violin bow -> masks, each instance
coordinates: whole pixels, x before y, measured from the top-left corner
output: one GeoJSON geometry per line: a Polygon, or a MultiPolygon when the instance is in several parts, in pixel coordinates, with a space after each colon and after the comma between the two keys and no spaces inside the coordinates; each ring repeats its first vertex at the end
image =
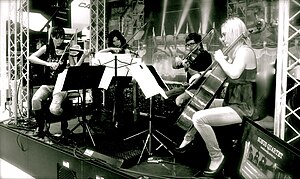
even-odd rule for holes
{"type": "Polygon", "coordinates": [[[202,43],[205,38],[212,32],[213,32],[214,28],[211,28],[213,29],[209,29],[211,30],[205,34],[203,38],[202,38],[200,42],[197,43],[197,46],[194,47],[182,60],[184,60],[188,57],[198,49],[200,43],[202,43]]]}
{"type": "Polygon", "coordinates": [[[138,30],[139,31],[136,31],[134,35],[128,40],[126,40],[128,41],[119,48],[123,49],[126,44],[127,46],[129,42],[133,39],[134,39],[135,36],[147,25],[149,21],[147,22],[141,26],[138,30]]]}
{"type": "Polygon", "coordinates": [[[60,63],[63,57],[66,52],[66,51],[69,47],[71,42],[77,33],[77,28],[75,32],[73,35],[70,40],[65,47],[61,57],[60,57],[59,61],[60,63]]]}

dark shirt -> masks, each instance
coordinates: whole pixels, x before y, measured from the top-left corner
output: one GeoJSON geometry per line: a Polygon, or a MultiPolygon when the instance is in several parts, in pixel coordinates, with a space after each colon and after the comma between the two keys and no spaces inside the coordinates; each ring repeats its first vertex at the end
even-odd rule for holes
{"type": "MultiPolygon", "coordinates": [[[[207,51],[203,50],[202,50],[195,59],[190,59],[193,57],[189,57],[188,62],[189,60],[190,65],[189,68],[198,72],[204,71],[212,64],[212,60],[211,56],[207,51]]],[[[193,74],[192,74],[187,70],[186,69],[187,73],[187,82],[190,79],[193,74]]]]}
{"type": "Polygon", "coordinates": [[[53,70],[49,67],[45,67],[45,79],[44,84],[51,85],[55,85],[58,74],[62,72],[67,67],[67,63],[69,54],[68,50],[64,53],[63,54],[66,44],[62,44],[61,46],[56,49],[55,48],[55,52],[50,52],[49,46],[47,44],[46,49],[46,53],[44,54],[47,59],[48,62],[55,62],[59,63],[59,67],[55,70],[53,70]]]}

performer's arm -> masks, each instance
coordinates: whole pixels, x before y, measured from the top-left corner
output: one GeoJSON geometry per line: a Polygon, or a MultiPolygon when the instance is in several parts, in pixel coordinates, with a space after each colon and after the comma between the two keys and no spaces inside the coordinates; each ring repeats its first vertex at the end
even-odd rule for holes
{"type": "Polygon", "coordinates": [[[85,58],[86,58],[89,56],[90,52],[87,50],[85,50],[84,53],[83,53],[78,61],[75,66],[82,66],[80,65],[84,62],[85,58]]]}
{"type": "Polygon", "coordinates": [[[99,51],[100,53],[105,52],[110,52],[119,53],[120,50],[121,52],[121,48],[113,47],[108,47],[110,48],[103,49],[99,51]]]}
{"type": "Polygon", "coordinates": [[[46,45],[43,45],[41,48],[29,56],[27,59],[32,63],[45,66],[48,66],[54,69],[56,69],[58,67],[58,63],[54,62],[48,62],[39,58],[40,56],[46,52],[46,45]]]}
{"type": "Polygon", "coordinates": [[[43,46],[38,50],[29,56],[27,59],[32,63],[41,65],[48,66],[48,62],[39,58],[40,56],[46,52],[46,45],[43,46]]]}
{"type": "Polygon", "coordinates": [[[175,59],[172,64],[172,67],[175,69],[183,68],[185,65],[186,63],[187,65],[187,60],[183,60],[179,57],[175,57],[175,59]]]}

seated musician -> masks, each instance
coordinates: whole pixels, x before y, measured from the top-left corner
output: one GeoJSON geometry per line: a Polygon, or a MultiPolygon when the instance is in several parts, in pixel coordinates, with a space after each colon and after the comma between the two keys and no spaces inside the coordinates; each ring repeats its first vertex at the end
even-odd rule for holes
{"type": "Polygon", "coordinates": [[[222,24],[221,31],[222,36],[221,39],[225,47],[232,47],[227,50],[228,52],[227,56],[224,56],[223,52],[219,50],[215,52],[214,57],[215,60],[229,78],[227,79],[228,85],[226,91],[225,97],[222,104],[218,107],[210,108],[195,112],[192,118],[193,124],[194,126],[200,134],[204,141],[210,157],[210,162],[207,169],[204,170],[203,175],[208,176],[214,176],[218,174],[223,167],[225,157],[220,148],[214,131],[212,126],[222,126],[241,123],[243,118],[246,117],[253,120],[257,119],[258,114],[256,108],[256,85],[257,65],[256,56],[251,46],[251,42],[248,36],[248,31],[244,22],[240,19],[236,17],[231,17],[222,24]],[[246,36],[236,42],[234,41],[242,36],[246,36]]]}
{"type": "MultiPolygon", "coordinates": [[[[185,42],[186,42],[185,46],[190,55],[184,59],[176,57],[174,63],[173,61],[172,67],[176,69],[182,68],[186,71],[187,82],[183,86],[178,88],[172,89],[166,92],[166,94],[169,98],[176,97],[175,101],[177,106],[181,108],[185,106],[185,105],[190,99],[190,95],[184,91],[189,86],[195,80],[200,77],[200,72],[204,71],[211,65],[212,61],[211,56],[203,47],[201,35],[197,33],[190,33],[186,38],[185,42]]],[[[194,138],[196,131],[194,128],[185,134],[184,138],[181,144],[176,150],[178,152],[184,152],[186,148],[185,148],[194,138]]],[[[182,110],[177,110],[179,111],[175,113],[177,113],[182,110]]]]}
{"type": "MultiPolygon", "coordinates": [[[[108,35],[107,44],[107,48],[101,50],[97,53],[104,53],[109,52],[115,54],[121,54],[130,53],[136,56],[137,56],[135,53],[130,50],[126,40],[122,33],[118,30],[112,30],[108,35]]],[[[122,79],[118,77],[118,78],[114,80],[117,80],[116,90],[115,94],[116,106],[117,111],[115,111],[116,115],[115,127],[118,128],[124,125],[124,121],[122,119],[122,115],[124,96],[124,89],[129,85],[128,80],[122,80],[122,79]]],[[[93,94],[92,92],[93,97],[93,101],[95,108],[95,112],[94,114],[97,118],[97,116],[101,115],[102,101],[99,94],[100,94],[99,89],[93,89],[93,94]]]]}
{"type": "MultiPolygon", "coordinates": [[[[43,103],[52,95],[58,73],[62,72],[67,66],[69,60],[69,65],[74,66],[72,65],[80,66],[87,54],[85,53],[83,54],[76,64],[73,57],[69,54],[68,49],[68,45],[64,43],[65,32],[63,28],[59,27],[52,27],[50,37],[48,44],[44,45],[39,49],[28,57],[28,59],[31,63],[45,66],[46,75],[47,75],[43,85],[36,91],[32,98],[32,108],[37,124],[37,128],[35,132],[34,131],[34,136],[41,138],[44,138],[47,133],[49,129],[46,123],[46,111],[42,110],[44,108],[43,103]]],[[[63,91],[58,93],[53,94],[51,103],[49,108],[51,113],[57,116],[61,116],[63,114],[62,103],[67,97],[67,91],[63,91]]],[[[67,133],[68,124],[67,120],[61,119],[61,125],[62,135],[67,133]]]]}

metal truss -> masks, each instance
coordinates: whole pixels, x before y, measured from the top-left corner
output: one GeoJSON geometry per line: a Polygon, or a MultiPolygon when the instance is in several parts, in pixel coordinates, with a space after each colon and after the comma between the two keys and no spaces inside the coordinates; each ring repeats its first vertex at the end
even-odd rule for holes
{"type": "MultiPolygon", "coordinates": [[[[299,24],[300,14],[300,0],[280,0],[278,3],[278,38],[277,55],[276,78],[275,114],[274,115],[274,134],[283,140],[292,145],[295,143],[300,141],[300,106],[298,101],[300,97],[300,65],[299,67],[300,59],[300,28],[299,24]]],[[[227,17],[236,16],[246,21],[247,10],[247,6],[253,0],[245,0],[241,1],[235,0],[230,0],[227,4],[227,17]]]]}
{"type": "Polygon", "coordinates": [[[246,21],[246,17],[247,5],[246,0],[228,0],[227,5],[227,17],[231,17],[233,16],[241,18],[245,23],[246,21]]]}
{"type": "Polygon", "coordinates": [[[275,120],[274,131],[275,135],[279,137],[292,145],[296,142],[300,142],[300,123],[299,110],[300,108],[299,101],[294,101],[298,99],[297,98],[298,91],[300,87],[299,76],[296,75],[300,68],[297,70],[299,66],[300,61],[299,50],[300,28],[298,21],[300,17],[300,0],[280,0],[279,3],[279,10],[278,15],[279,19],[278,26],[278,37],[277,60],[276,88],[276,97],[275,120]],[[288,82],[289,79],[292,83],[288,82]]]}
{"type": "MultiPolygon", "coordinates": [[[[126,39],[131,39],[135,34],[144,24],[144,0],[137,0],[131,2],[132,6],[129,7],[122,18],[122,21],[121,30],[125,36],[126,39]]],[[[133,46],[137,46],[137,44],[133,45],[132,43],[137,43],[133,41],[132,41],[128,43],[133,46]]]]}
{"type": "Polygon", "coordinates": [[[7,62],[8,70],[10,74],[8,78],[9,84],[9,91],[12,97],[12,102],[9,108],[9,115],[11,119],[15,119],[16,122],[18,118],[29,117],[29,78],[29,62],[26,60],[29,55],[29,19],[28,21],[29,13],[28,0],[9,0],[9,14],[10,12],[8,23],[8,60],[7,62]]]}
{"type": "Polygon", "coordinates": [[[133,11],[133,21],[134,19],[133,27],[135,30],[139,29],[144,23],[144,0],[137,0],[136,5],[133,11]]]}
{"type": "MultiPolygon", "coordinates": [[[[12,103],[8,106],[9,114],[10,118],[17,120],[19,118],[25,117],[29,118],[30,114],[29,111],[30,107],[29,70],[29,62],[26,60],[29,55],[29,18],[29,11],[28,0],[9,0],[9,11],[10,13],[8,23],[8,56],[7,65],[9,74],[8,77],[8,90],[12,98],[12,103]]],[[[91,18],[90,27],[91,38],[90,41],[90,49],[96,52],[99,50],[104,48],[105,44],[106,25],[105,14],[105,8],[106,0],[91,0],[90,5],[91,18]]]]}
{"type": "Polygon", "coordinates": [[[90,49],[96,52],[104,48],[105,48],[106,34],[106,18],[105,14],[106,8],[106,0],[90,0],[90,14],[91,18],[90,27],[90,49]]]}

